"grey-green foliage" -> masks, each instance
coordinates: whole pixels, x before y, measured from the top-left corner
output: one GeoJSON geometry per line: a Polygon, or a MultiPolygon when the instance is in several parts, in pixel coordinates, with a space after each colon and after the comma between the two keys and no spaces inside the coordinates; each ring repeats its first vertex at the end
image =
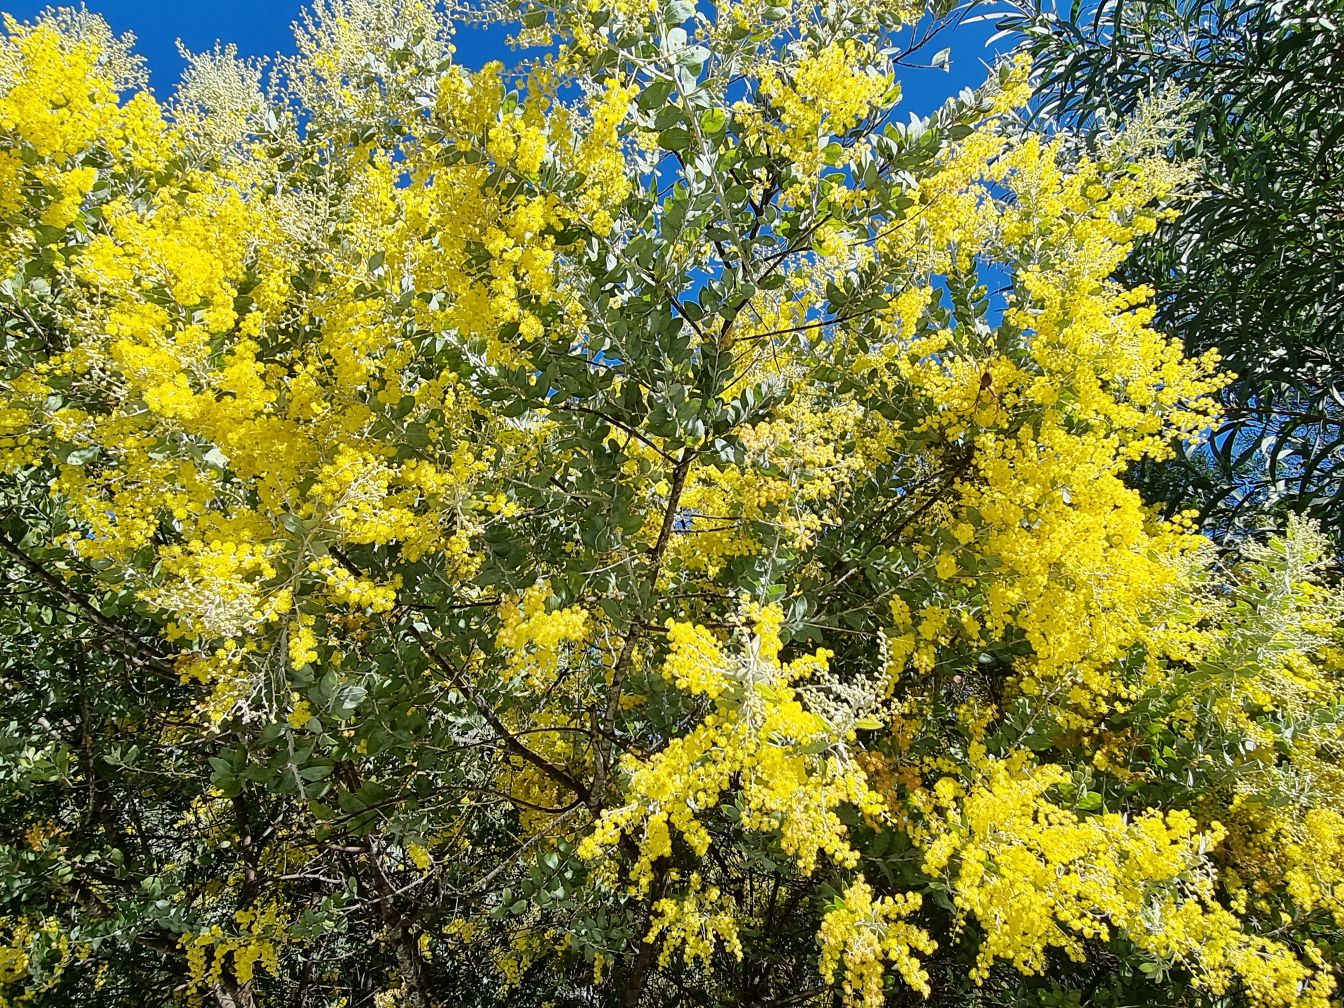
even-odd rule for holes
{"type": "Polygon", "coordinates": [[[1207,447],[1135,474],[1150,492],[1173,507],[1198,506],[1211,530],[1228,533],[1281,523],[1284,511],[1315,515],[1338,543],[1344,540],[1344,275],[1344,3],[1339,0],[1072,0],[1009,0],[1012,11],[999,24],[1037,62],[1040,113],[1064,123],[1100,128],[1106,120],[1133,116],[1154,94],[1176,94],[1184,103],[1190,127],[1176,136],[1170,153],[1201,165],[1201,183],[1180,217],[1140,244],[1121,272],[1127,284],[1152,283],[1159,294],[1161,328],[1183,338],[1192,352],[1216,348],[1237,378],[1224,392],[1228,418],[1207,447]]]}

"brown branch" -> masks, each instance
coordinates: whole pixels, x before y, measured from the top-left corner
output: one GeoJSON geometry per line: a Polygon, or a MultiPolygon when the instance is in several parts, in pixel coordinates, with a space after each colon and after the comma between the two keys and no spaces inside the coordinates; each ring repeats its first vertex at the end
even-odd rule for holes
{"type": "MultiPolygon", "coordinates": [[[[655,961],[656,943],[647,940],[649,936],[648,930],[652,923],[651,919],[645,930],[645,940],[641,940],[639,949],[624,982],[624,990],[621,1003],[624,1008],[636,1008],[642,996],[647,979],[655,961]]],[[[653,907],[666,895],[670,879],[669,870],[671,866],[667,858],[661,858],[655,866],[655,878],[646,901],[646,915],[651,918],[653,907]]]]}
{"type": "MultiPolygon", "coordinates": [[[[668,499],[658,537],[651,553],[646,584],[650,591],[656,586],[672,531],[687,477],[696,453],[690,445],[684,448],[672,475],[668,499]]],[[[603,720],[603,734],[613,734],[624,682],[641,629],[641,623],[635,620],[629,628],[621,650],[613,667],[611,687],[603,720]]]]}
{"type": "MultiPolygon", "coordinates": [[[[527,761],[575,795],[586,805],[596,808],[592,792],[573,776],[545,759],[524,744],[500,719],[485,700],[455,667],[442,656],[418,625],[411,623],[410,630],[425,655],[445,676],[451,685],[466,698],[495,732],[507,750],[527,761]]],[[[328,550],[347,571],[358,577],[364,577],[364,572],[336,547],[329,545],[328,550]]]]}
{"type": "Polygon", "coordinates": [[[497,735],[507,750],[528,762],[575,795],[590,807],[596,807],[592,792],[572,775],[552,764],[520,741],[497,716],[486,702],[464,677],[441,655],[420,628],[412,623],[411,632],[430,661],[446,676],[453,687],[463,694],[497,735]]]}
{"type": "Polygon", "coordinates": [[[136,637],[129,631],[107,617],[83,596],[28,555],[15,543],[0,532],[0,548],[50,590],[73,605],[84,614],[97,626],[115,637],[133,652],[123,655],[135,664],[147,667],[161,675],[177,680],[176,674],[167,658],[147,649],[144,641],[136,637]]]}
{"type": "Polygon", "coordinates": [[[563,403],[552,407],[559,410],[584,413],[597,417],[625,432],[635,438],[668,461],[673,462],[674,458],[650,439],[633,427],[599,410],[572,403],[563,403]]]}

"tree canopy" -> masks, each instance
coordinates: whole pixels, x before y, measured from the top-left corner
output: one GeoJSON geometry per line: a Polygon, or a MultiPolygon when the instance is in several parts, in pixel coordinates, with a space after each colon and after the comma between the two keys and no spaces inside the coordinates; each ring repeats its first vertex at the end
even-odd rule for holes
{"type": "Polygon", "coordinates": [[[1344,949],[1344,642],[1324,537],[1304,520],[1234,559],[1216,556],[1186,514],[1163,517],[1124,481],[1129,469],[1207,431],[1226,376],[1153,326],[1152,292],[1111,278],[1192,177],[1140,129],[1091,150],[1025,125],[1028,66],[1011,62],[927,119],[902,117],[899,80],[945,12],[886,0],[522,4],[505,12],[534,59],[470,71],[454,60],[452,22],[427,0],[323,0],[298,27],[298,55],[270,74],[226,49],[197,56],[171,100],[152,98],[128,43],[84,11],[7,24],[0,50],[0,643],[0,1006],[54,1006],[809,1005],[1231,1005],[1328,1008],[1344,949]]]}
{"type": "Polygon", "coordinates": [[[1068,125],[1088,129],[1133,115],[1154,101],[1186,121],[1171,137],[1170,154],[1199,171],[1181,214],[1141,240],[1119,273],[1123,283],[1155,287],[1158,328],[1181,339],[1192,353],[1217,348],[1225,370],[1237,376],[1222,394],[1224,418],[1210,446],[1183,455],[1178,464],[1145,465],[1139,475],[1147,490],[1178,507],[1196,506],[1210,528],[1237,536],[1281,525],[1286,512],[1313,515],[1344,545],[1344,299],[1344,88],[1344,5],[1337,0],[1104,0],[1070,5],[1023,0],[1002,24],[1033,58],[1040,74],[1039,108],[1068,125]]]}

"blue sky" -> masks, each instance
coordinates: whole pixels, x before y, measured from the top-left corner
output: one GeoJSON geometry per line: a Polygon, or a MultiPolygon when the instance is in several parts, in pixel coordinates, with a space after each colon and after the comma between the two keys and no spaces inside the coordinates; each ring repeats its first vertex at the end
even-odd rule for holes
{"type": "MultiPolygon", "coordinates": [[[[88,8],[103,15],[117,33],[131,31],[138,39],[137,49],[148,61],[153,89],[162,97],[175,86],[182,64],[175,47],[178,38],[192,51],[208,50],[218,41],[235,43],[243,55],[265,55],[293,50],[291,26],[303,4],[298,0],[87,0],[88,8]]],[[[985,76],[981,60],[991,58],[984,41],[994,32],[991,24],[966,25],[940,39],[929,51],[952,47],[951,71],[931,70],[912,71],[903,78],[906,110],[924,114],[933,111],[944,99],[964,87],[980,84],[985,76]]],[[[500,30],[486,34],[464,31],[458,38],[458,59],[472,67],[494,58],[509,59],[500,30]]],[[[32,0],[0,0],[0,7],[21,20],[29,20],[49,4],[32,0]]]]}

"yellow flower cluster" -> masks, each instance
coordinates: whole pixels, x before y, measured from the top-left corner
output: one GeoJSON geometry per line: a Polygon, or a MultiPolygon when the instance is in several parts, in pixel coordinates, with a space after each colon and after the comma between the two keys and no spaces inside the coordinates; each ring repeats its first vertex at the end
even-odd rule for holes
{"type": "MultiPolygon", "coordinates": [[[[500,622],[495,641],[502,659],[501,669],[533,696],[545,698],[531,709],[512,709],[503,716],[510,729],[524,734],[529,748],[554,766],[570,769],[581,777],[590,770],[591,754],[586,743],[586,675],[573,675],[599,667],[591,644],[595,629],[595,618],[579,605],[550,609],[551,586],[544,580],[529,586],[521,595],[504,597],[498,608],[500,622]]],[[[528,760],[512,759],[502,768],[495,786],[517,803],[525,826],[542,828],[554,809],[571,805],[576,796],[528,760]]]]}
{"type": "Polygon", "coordinates": [[[743,956],[735,905],[730,898],[724,896],[716,886],[705,886],[698,873],[693,873],[687,881],[687,893],[679,898],[665,897],[656,901],[651,908],[651,921],[644,940],[648,945],[663,941],[660,957],[661,965],[667,965],[678,950],[687,966],[701,965],[708,968],[716,947],[720,942],[728,953],[740,960],[743,956]]]}
{"type": "Polygon", "coordinates": [[[187,995],[192,1004],[201,1004],[204,991],[218,987],[227,968],[230,977],[240,985],[250,984],[258,965],[273,975],[279,975],[281,953],[288,941],[286,917],[275,902],[263,906],[240,909],[232,915],[232,928],[216,925],[204,931],[184,934],[180,940],[185,953],[188,974],[187,995]]]}
{"type": "Polygon", "coordinates": [[[390,584],[379,584],[369,578],[355,575],[340,565],[334,558],[327,556],[312,561],[309,565],[309,570],[320,575],[328,595],[333,602],[355,609],[367,609],[375,613],[386,613],[396,605],[396,593],[400,585],[400,578],[395,576],[390,584]]]}
{"type": "Polygon", "coordinates": [[[584,644],[591,632],[588,614],[580,607],[574,606],[548,611],[547,600],[551,593],[549,584],[542,582],[528,588],[521,597],[508,599],[500,604],[500,626],[496,643],[508,656],[509,666],[527,676],[534,689],[543,690],[549,685],[569,649],[584,644]]]}
{"type": "Polygon", "coordinates": [[[976,921],[982,934],[974,977],[984,981],[994,961],[1003,959],[1025,974],[1044,972],[1052,949],[1083,962],[1087,939],[1106,939],[1117,930],[1138,947],[1162,959],[1181,962],[1192,971],[1195,983],[1221,995],[1240,982],[1253,1004],[1270,1008],[1298,1003],[1325,1007],[1332,984],[1329,973],[1303,964],[1285,944],[1245,932],[1239,920],[1215,901],[1208,854],[1227,834],[1218,822],[1203,828],[1188,811],[1148,811],[1131,818],[1112,813],[1082,816],[1050,800],[1049,792],[1070,779],[1063,767],[1030,765],[1024,757],[987,763],[982,779],[965,785],[950,776],[940,779],[926,798],[929,820],[918,830],[927,874],[945,876],[960,915],[976,921]]]}
{"type": "Polygon", "coordinates": [[[114,40],[104,25],[89,25],[79,32],[72,31],[70,19],[57,17],[23,25],[5,14],[3,41],[0,45],[0,130],[16,135],[43,160],[66,163],[97,144],[106,144],[114,157],[126,153],[145,167],[155,166],[162,147],[154,138],[159,126],[158,110],[146,93],[119,107],[119,91],[132,82],[133,69],[122,42],[114,40]]]}
{"type": "Polygon", "coordinates": [[[719,639],[709,630],[701,626],[669,619],[667,623],[667,652],[662,669],[663,676],[679,689],[715,700],[729,688],[731,660],[723,653],[719,639]]]}
{"type": "Polygon", "coordinates": [[[71,934],[59,918],[52,916],[40,918],[16,917],[0,917],[0,1008],[18,1008],[35,1003],[41,996],[57,989],[73,964],[87,960],[90,954],[89,945],[83,941],[72,943],[71,934]]]}
{"type": "Polygon", "coordinates": [[[852,39],[828,43],[814,52],[806,53],[781,71],[771,67],[761,76],[760,93],[778,110],[778,141],[787,149],[802,175],[813,175],[825,164],[825,147],[832,137],[844,135],[875,110],[892,89],[891,77],[865,64],[872,58],[861,44],[852,39]]]}
{"type": "Polygon", "coordinates": [[[1322,910],[1329,913],[1340,926],[1344,928],[1344,814],[1335,809],[1313,808],[1306,812],[1296,833],[1284,847],[1282,854],[1291,866],[1285,873],[1286,892],[1304,913],[1322,910]]]}
{"type": "Polygon", "coordinates": [[[842,969],[845,1004],[879,1008],[887,1002],[884,992],[885,963],[890,964],[911,988],[927,997],[931,992],[928,975],[914,953],[932,954],[938,946],[925,930],[904,920],[922,906],[921,895],[912,892],[877,898],[864,878],[860,876],[848,885],[844,893],[824,915],[818,935],[821,951],[819,969],[826,982],[833,983],[842,969]]]}
{"type": "MultiPolygon", "coordinates": [[[[5,936],[0,945],[0,990],[11,990],[29,974],[30,960],[31,929],[26,920],[20,919],[16,921],[5,919],[0,924],[4,926],[5,936]]],[[[6,994],[0,994],[0,1004],[7,1008],[14,1003],[6,994]]]]}
{"type": "Polygon", "coordinates": [[[174,638],[234,639],[248,636],[259,624],[273,619],[288,608],[290,597],[288,592],[277,592],[264,597],[259,586],[277,575],[265,545],[214,540],[208,543],[195,541],[184,546],[166,546],[159,552],[165,571],[171,578],[167,584],[143,592],[145,600],[177,617],[167,632],[174,638]]]}
{"type": "Polygon", "coordinates": [[[728,657],[718,647],[709,648],[703,628],[668,628],[676,643],[662,674],[671,682],[683,681],[715,697],[715,708],[690,732],[669,742],[657,755],[643,761],[627,757],[622,766],[628,777],[625,805],[605,813],[580,847],[580,856],[593,861],[626,836],[635,840],[640,852],[630,876],[635,887],[647,890],[654,880],[656,863],[672,854],[674,839],[679,837],[696,854],[704,857],[712,841],[699,815],[718,806],[732,792],[743,829],[777,834],[781,847],[803,874],[811,874],[823,854],[838,864],[852,866],[858,860],[837,810],[845,804],[876,815],[881,803],[845,746],[853,734],[806,708],[792,682],[826,672],[829,653],[823,649],[786,663],[779,659],[782,613],[777,606],[747,608],[753,626],[741,652],[728,657]]]}
{"type": "Polygon", "coordinates": [[[407,855],[416,868],[422,871],[428,871],[432,865],[432,858],[427,848],[421,844],[417,843],[410,843],[406,849],[407,855]]]}
{"type": "MultiPolygon", "coordinates": [[[[1149,292],[1123,290],[1107,278],[1153,221],[1148,201],[1172,195],[1184,181],[1183,172],[1155,159],[1121,166],[1066,162],[1057,145],[1030,138],[1016,142],[992,118],[963,140],[918,189],[919,216],[877,241],[877,257],[898,256],[955,276],[980,255],[1022,265],[1019,290],[1005,312],[1005,325],[1022,334],[1021,350],[990,353],[949,332],[889,343],[859,356],[854,365],[876,381],[906,388],[924,404],[915,427],[897,438],[941,435],[947,442],[950,500],[929,512],[941,543],[928,562],[944,588],[946,604],[896,623],[895,656],[927,672],[947,644],[1021,637],[1032,647],[1014,686],[1082,723],[1131,697],[1138,684],[1117,678],[1118,660],[1155,634],[1156,615],[1191,585],[1202,540],[1179,521],[1157,522],[1121,477],[1134,458],[1164,456],[1173,437],[1194,438],[1207,425],[1218,384],[1213,358],[1186,361],[1179,347],[1150,328],[1149,292]]],[[[995,114],[1007,112],[1023,87],[1021,70],[1012,73],[995,101],[995,114]]],[[[900,317],[897,332],[910,332],[910,318],[900,317]]]]}
{"type": "MultiPolygon", "coordinates": [[[[820,397],[801,397],[778,410],[777,418],[742,429],[741,436],[750,464],[744,467],[709,465],[697,468],[689,478],[682,499],[689,514],[686,532],[670,549],[669,566],[715,576],[730,559],[782,549],[807,550],[824,526],[826,509],[851,481],[863,472],[870,456],[857,446],[864,416],[852,403],[827,403],[820,397]]],[[[761,371],[777,373],[777,360],[761,371]]]]}
{"type": "MultiPolygon", "coordinates": [[[[454,257],[426,251],[421,237],[448,212],[464,243],[482,233],[514,295],[546,303],[555,281],[549,231],[568,219],[546,199],[520,198],[506,208],[485,195],[487,168],[429,171],[374,155],[352,169],[344,244],[310,281],[295,280],[295,262],[312,262],[311,223],[319,212],[295,193],[276,191],[264,170],[221,171],[165,121],[147,91],[121,96],[136,80],[133,64],[95,18],[75,29],[57,16],[27,27],[9,23],[0,58],[0,128],[13,139],[0,164],[24,192],[40,180],[52,203],[47,225],[76,229],[61,269],[77,300],[68,349],[8,379],[0,405],[0,463],[8,472],[75,453],[80,459],[58,467],[53,487],[81,524],[65,542],[88,561],[123,564],[150,551],[160,563],[130,586],[171,620],[170,634],[184,647],[183,674],[213,688],[204,710],[215,720],[257,699],[257,666],[280,648],[296,668],[314,661],[329,621],[298,614],[295,599],[318,596],[327,605],[386,614],[395,603],[399,577],[355,574],[336,561],[329,548],[392,547],[407,564],[436,555],[449,575],[469,575],[478,562],[472,542],[487,515],[505,515],[513,506],[493,487],[480,487],[492,465],[475,450],[473,424],[481,412],[450,371],[416,365],[403,320],[389,315],[384,298],[368,294],[370,259],[397,256],[431,288],[453,289],[434,273],[454,257]],[[397,452],[386,439],[389,422],[420,450],[397,452]],[[172,156],[180,168],[151,177],[172,156]],[[419,184],[396,184],[408,167],[419,184]]],[[[582,147],[592,200],[606,204],[630,181],[616,171],[615,131],[631,94],[617,89],[592,104],[597,130],[556,140],[582,147]]],[[[479,315],[471,301],[453,297],[454,320],[499,329],[508,319],[479,315]]],[[[503,431],[493,443],[508,452],[532,453],[534,440],[503,431]]],[[[4,256],[31,253],[30,242],[5,225],[4,256]]],[[[520,149],[540,150],[528,132],[545,120],[529,112],[520,119],[520,149]]],[[[502,92],[481,85],[476,90],[497,113],[502,92]]],[[[416,301],[443,329],[444,311],[416,301]]],[[[463,293],[478,281],[462,272],[463,293]]]]}
{"type": "Polygon", "coordinates": [[[485,340],[491,359],[514,365],[524,359],[527,345],[542,340],[566,346],[581,336],[584,317],[573,296],[557,285],[555,232],[578,224],[604,234],[613,224],[610,208],[624,199],[632,187],[618,137],[635,92],[613,80],[589,102],[589,121],[580,124],[568,109],[550,104],[545,76],[538,78],[538,92],[512,113],[500,114],[505,91],[499,64],[493,63],[474,74],[455,67],[440,84],[434,113],[444,129],[443,149],[427,147],[410,162],[412,175],[421,182],[405,195],[406,207],[397,228],[405,232],[411,267],[421,289],[444,291],[442,307],[427,307],[423,315],[434,327],[485,340]],[[526,187],[505,198],[486,184],[493,170],[503,170],[523,180],[534,177],[548,153],[585,179],[582,189],[570,203],[552,193],[532,195],[526,187]],[[485,274],[436,251],[448,244],[463,248],[482,246],[489,256],[485,274]],[[485,155],[448,172],[441,165],[442,149],[485,155]],[[546,332],[543,316],[564,319],[557,332],[546,332]],[[516,333],[523,346],[501,337],[501,333],[516,333]]]}

